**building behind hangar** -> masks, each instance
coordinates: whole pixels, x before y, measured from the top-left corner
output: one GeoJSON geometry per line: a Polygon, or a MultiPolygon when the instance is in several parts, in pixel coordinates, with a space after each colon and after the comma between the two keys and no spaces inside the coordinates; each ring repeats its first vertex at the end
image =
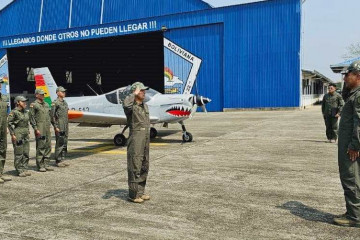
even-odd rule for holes
{"type": "Polygon", "coordinates": [[[7,77],[11,93],[34,92],[34,84],[31,80],[31,68],[48,66],[57,83],[69,89],[71,95],[93,94],[85,85],[90,85],[98,91],[106,92],[138,80],[162,92],[175,93],[185,91],[187,84],[196,77],[197,81],[192,90],[213,100],[207,107],[209,111],[222,111],[227,109],[301,107],[300,34],[301,30],[301,0],[273,0],[220,8],[213,8],[201,0],[55,0],[16,0],[0,12],[0,59],[7,64],[0,65],[0,74],[7,77]]]}

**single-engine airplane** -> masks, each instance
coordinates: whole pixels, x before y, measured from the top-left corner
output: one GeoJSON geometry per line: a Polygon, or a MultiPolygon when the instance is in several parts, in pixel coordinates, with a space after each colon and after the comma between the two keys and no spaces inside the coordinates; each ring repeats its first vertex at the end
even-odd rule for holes
{"type": "MultiPolygon", "coordinates": [[[[127,138],[123,135],[127,128],[127,123],[125,114],[123,110],[122,103],[125,98],[130,92],[130,86],[117,89],[105,94],[94,96],[70,97],[65,97],[69,107],[68,115],[70,123],[79,123],[79,126],[108,127],[115,125],[125,126],[122,132],[114,136],[114,144],[118,146],[125,146],[127,138]]],[[[162,94],[151,88],[146,91],[145,101],[149,107],[150,117],[150,121],[153,126],[156,124],[163,124],[166,128],[169,123],[181,123],[183,134],[182,138],[184,142],[191,142],[193,138],[191,133],[187,131],[183,121],[188,119],[195,113],[198,106],[203,108],[206,113],[205,105],[212,101],[208,98],[192,94],[162,94]]],[[[57,86],[48,68],[44,67],[34,69],[36,88],[42,88],[45,92],[45,101],[51,105],[51,101],[57,98],[56,91],[57,86]]],[[[150,137],[154,139],[157,135],[157,130],[153,127],[150,128],[150,137]]]]}

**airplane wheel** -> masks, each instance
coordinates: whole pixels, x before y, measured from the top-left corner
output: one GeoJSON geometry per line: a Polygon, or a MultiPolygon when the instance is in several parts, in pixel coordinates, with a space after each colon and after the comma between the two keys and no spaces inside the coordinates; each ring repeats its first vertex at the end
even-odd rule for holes
{"type": "Polygon", "coordinates": [[[122,134],[117,134],[116,136],[115,134],[114,140],[114,144],[117,146],[125,146],[126,142],[126,137],[122,134]]]}
{"type": "Polygon", "coordinates": [[[192,142],[193,138],[192,134],[188,132],[184,132],[186,133],[183,133],[182,139],[183,137],[183,142],[192,142]]]}
{"type": "Polygon", "coordinates": [[[150,129],[150,138],[152,139],[156,137],[158,133],[156,129],[152,127],[150,129]]]}

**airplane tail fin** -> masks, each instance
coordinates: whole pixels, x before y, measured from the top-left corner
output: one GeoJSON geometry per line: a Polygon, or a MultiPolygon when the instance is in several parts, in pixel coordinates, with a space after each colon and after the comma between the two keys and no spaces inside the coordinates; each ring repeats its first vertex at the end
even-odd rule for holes
{"type": "Polygon", "coordinates": [[[36,89],[40,89],[44,90],[45,94],[45,99],[43,100],[49,104],[50,107],[52,100],[54,100],[57,98],[56,91],[57,85],[54,80],[51,74],[49,69],[46,67],[42,67],[44,68],[35,68],[34,71],[36,89]]]}

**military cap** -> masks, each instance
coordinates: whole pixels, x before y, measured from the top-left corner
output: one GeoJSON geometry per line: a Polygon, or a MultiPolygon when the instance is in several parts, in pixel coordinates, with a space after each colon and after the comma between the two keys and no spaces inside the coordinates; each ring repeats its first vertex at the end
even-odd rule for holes
{"type": "Polygon", "coordinates": [[[39,88],[35,90],[35,94],[45,94],[45,91],[42,89],[39,88]]]}
{"type": "Polygon", "coordinates": [[[136,82],[132,84],[131,87],[131,91],[135,91],[136,88],[139,88],[141,90],[147,90],[150,88],[145,86],[144,85],[144,84],[140,82],[136,82]]]}
{"type": "Polygon", "coordinates": [[[340,73],[345,74],[352,72],[360,73],[360,60],[358,60],[353,62],[352,62],[349,67],[348,67],[340,73]]]}
{"type": "Polygon", "coordinates": [[[14,103],[16,103],[20,101],[23,102],[28,101],[28,99],[23,96],[16,96],[14,100],[14,103]]]}
{"type": "Polygon", "coordinates": [[[64,87],[60,86],[56,88],[56,92],[66,92],[66,89],[64,87]]]}

